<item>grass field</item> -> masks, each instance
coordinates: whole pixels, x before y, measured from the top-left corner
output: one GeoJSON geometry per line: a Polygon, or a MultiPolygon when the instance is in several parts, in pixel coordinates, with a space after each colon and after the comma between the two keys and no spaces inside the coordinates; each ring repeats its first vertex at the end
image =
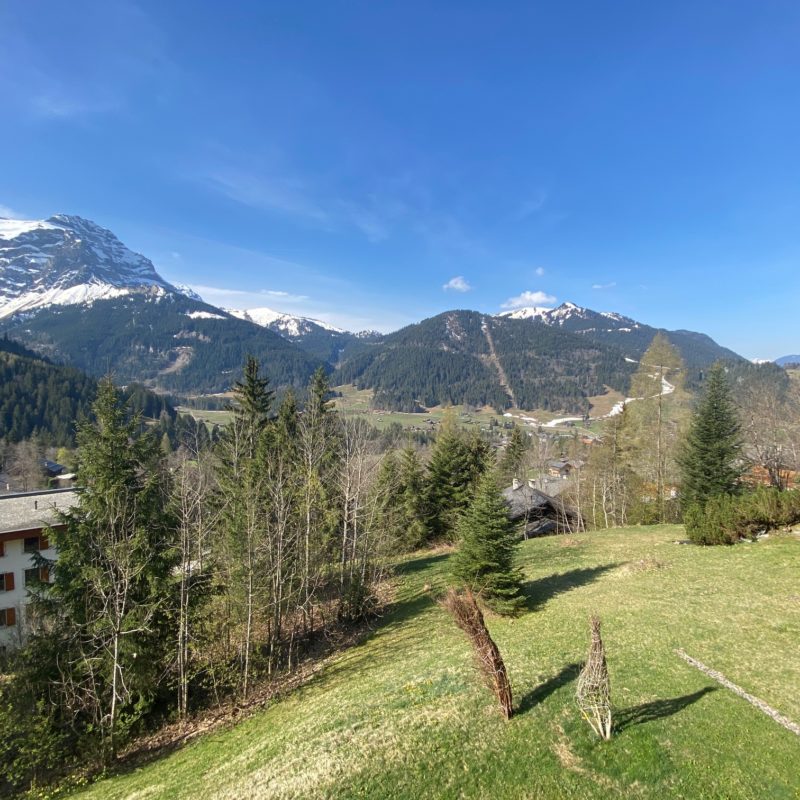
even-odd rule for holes
{"type": "MultiPolygon", "coordinates": [[[[457,406],[446,408],[438,406],[430,409],[425,413],[410,413],[372,410],[371,405],[374,390],[368,389],[360,390],[351,384],[333,387],[341,396],[334,399],[335,408],[345,415],[362,415],[373,425],[381,430],[394,423],[399,423],[405,428],[434,428],[428,422],[441,423],[447,414],[453,414],[462,426],[469,428],[485,428],[494,420],[502,424],[506,419],[489,406],[479,409],[457,406]]],[[[178,406],[177,411],[189,414],[210,426],[215,424],[226,425],[230,420],[231,412],[223,410],[204,410],[178,406]]],[[[603,395],[590,398],[592,417],[606,415],[618,400],[623,399],[623,395],[613,390],[603,395]]],[[[543,424],[560,415],[549,411],[539,410],[528,412],[514,409],[513,414],[518,425],[522,417],[532,416],[543,424]]],[[[595,420],[586,428],[579,424],[569,431],[576,430],[579,434],[599,432],[602,426],[600,421],[595,420]]]]}
{"type": "Polygon", "coordinates": [[[506,724],[474,674],[467,642],[424,588],[444,586],[448,554],[441,552],[419,553],[402,564],[396,605],[361,644],[333,658],[308,685],[232,729],[214,734],[133,773],[104,780],[80,794],[87,798],[524,798],[795,798],[800,797],[800,739],[681,661],[673,652],[679,646],[798,722],[800,717],[800,539],[788,535],[730,548],[699,548],[673,543],[684,535],[681,527],[663,526],[528,541],[520,546],[529,611],[515,620],[489,618],[490,629],[504,654],[515,691],[516,716],[506,724]],[[596,741],[574,705],[575,672],[587,649],[587,615],[594,610],[602,615],[617,727],[611,742],[596,741]]]}
{"type": "Polygon", "coordinates": [[[393,423],[399,423],[405,427],[416,427],[427,428],[429,419],[441,424],[447,413],[453,414],[460,423],[466,427],[475,427],[488,426],[493,418],[499,422],[503,422],[503,417],[490,408],[474,409],[467,409],[463,406],[457,406],[447,409],[443,407],[434,407],[426,413],[411,413],[371,410],[371,403],[373,393],[372,389],[359,390],[352,385],[341,385],[333,389],[343,396],[335,398],[335,408],[344,414],[357,415],[364,415],[370,423],[381,429],[393,423]]]}
{"type": "Polygon", "coordinates": [[[224,410],[205,410],[179,406],[175,409],[182,413],[192,415],[196,420],[204,422],[210,427],[217,425],[224,426],[228,424],[232,415],[230,411],[224,410]]]}

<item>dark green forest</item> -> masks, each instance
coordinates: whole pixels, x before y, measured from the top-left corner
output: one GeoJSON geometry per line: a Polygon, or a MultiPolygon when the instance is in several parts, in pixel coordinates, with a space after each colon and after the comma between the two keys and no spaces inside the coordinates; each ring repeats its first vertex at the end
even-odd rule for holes
{"type": "MultiPolygon", "coordinates": [[[[97,393],[97,381],[74,367],[56,364],[11,339],[0,338],[0,439],[13,443],[33,438],[43,445],[71,447],[75,445],[76,422],[86,418],[97,393]]],[[[178,414],[167,398],[157,395],[140,384],[133,383],[125,387],[122,395],[130,415],[140,414],[146,426],[155,428],[160,436],[166,436],[171,448],[182,444],[193,450],[202,449],[210,443],[214,433],[188,415],[178,414]]]]}
{"type": "Polygon", "coordinates": [[[4,331],[40,352],[71,365],[97,378],[112,372],[120,383],[138,381],[163,391],[183,393],[209,393],[227,391],[241,374],[241,366],[248,354],[262,360],[272,385],[303,387],[321,361],[275,333],[248,322],[232,318],[193,318],[187,315],[194,312],[220,315],[220,310],[181,296],[169,295],[156,298],[133,295],[111,300],[99,301],[90,306],[66,306],[50,308],[27,319],[9,320],[4,331]]]}

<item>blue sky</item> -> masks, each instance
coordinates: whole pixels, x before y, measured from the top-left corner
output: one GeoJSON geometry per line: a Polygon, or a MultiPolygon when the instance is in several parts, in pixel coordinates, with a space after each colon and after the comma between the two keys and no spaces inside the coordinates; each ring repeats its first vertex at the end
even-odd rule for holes
{"type": "Polygon", "coordinates": [[[616,310],[658,326],[702,330],[748,357],[773,357],[800,350],[800,3],[759,1],[609,2],[271,2],[60,2],[7,0],[0,5],[0,202],[8,216],[41,217],[60,212],[81,214],[114,230],[126,244],[150,257],[167,278],[195,285],[210,302],[235,307],[269,306],[358,328],[392,329],[451,307],[495,312],[512,303],[571,301],[600,310],[616,310]]]}

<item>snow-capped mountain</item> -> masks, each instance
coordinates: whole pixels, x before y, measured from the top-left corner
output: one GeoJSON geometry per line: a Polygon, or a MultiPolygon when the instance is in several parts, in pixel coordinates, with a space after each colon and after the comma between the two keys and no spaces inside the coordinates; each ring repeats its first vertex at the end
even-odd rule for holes
{"type": "Polygon", "coordinates": [[[178,292],[184,296],[199,302],[205,302],[202,297],[189,286],[189,285],[181,283],[174,283],[173,285],[178,292]]]}
{"type": "Polygon", "coordinates": [[[56,215],[45,220],[16,220],[0,218],[0,319],[16,314],[46,307],[82,304],[134,294],[154,296],[187,293],[162,279],[149,259],[128,249],[112,232],[78,216],[56,215]]]}
{"type": "Polygon", "coordinates": [[[266,307],[245,310],[231,309],[223,309],[230,315],[270,329],[288,338],[300,338],[313,332],[316,327],[332,333],[345,334],[345,331],[323,321],[307,317],[292,315],[274,310],[266,307]]]}
{"type": "Polygon", "coordinates": [[[525,307],[500,313],[496,316],[507,317],[513,319],[539,319],[546,322],[554,309],[545,307],[537,307],[525,307]]]}
{"type": "Polygon", "coordinates": [[[526,307],[504,312],[497,316],[515,319],[534,319],[539,320],[548,325],[562,327],[576,332],[591,331],[631,331],[639,328],[640,324],[629,318],[614,312],[597,312],[577,305],[570,302],[566,302],[556,308],[538,307],[526,307]]]}

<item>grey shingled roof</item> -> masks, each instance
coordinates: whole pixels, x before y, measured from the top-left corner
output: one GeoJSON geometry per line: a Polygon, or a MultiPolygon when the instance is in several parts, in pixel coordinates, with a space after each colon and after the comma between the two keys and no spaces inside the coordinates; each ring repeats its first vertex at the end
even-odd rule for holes
{"type": "Polygon", "coordinates": [[[27,530],[52,525],[57,519],[53,509],[66,510],[76,505],[78,501],[78,491],[74,489],[31,492],[0,496],[0,533],[4,533],[22,530],[27,530]]]}
{"type": "Polygon", "coordinates": [[[531,511],[551,505],[555,507],[558,501],[538,489],[530,487],[528,483],[522,483],[518,488],[508,487],[502,491],[503,496],[509,506],[510,518],[515,519],[523,517],[531,511]]]}

